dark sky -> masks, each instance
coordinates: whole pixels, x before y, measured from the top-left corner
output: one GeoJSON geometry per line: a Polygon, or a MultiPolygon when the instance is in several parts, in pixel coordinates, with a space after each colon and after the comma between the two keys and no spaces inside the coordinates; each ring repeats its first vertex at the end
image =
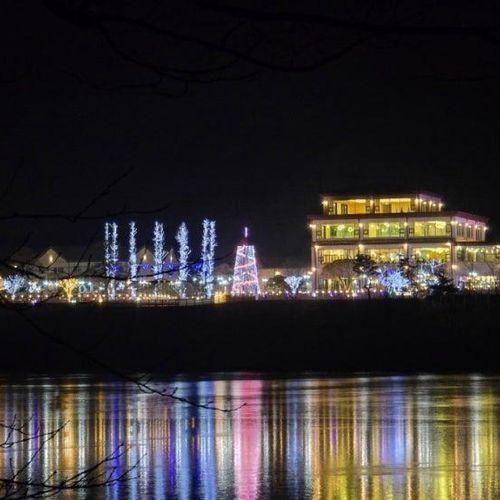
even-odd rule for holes
{"type": "MultiPolygon", "coordinates": [[[[307,262],[309,251],[306,215],[319,210],[320,192],[406,191],[429,190],[443,194],[450,207],[490,216],[491,237],[500,236],[499,179],[500,85],[490,70],[496,64],[495,51],[474,40],[414,39],[406,47],[376,44],[360,48],[339,61],[306,74],[262,71],[250,81],[191,85],[186,96],[172,99],[146,91],[140,95],[130,92],[96,90],[67,76],[68,68],[96,81],[123,76],[123,70],[94,34],[79,30],[50,13],[43,2],[11,2],[1,17],[1,134],[0,138],[1,186],[16,172],[16,176],[0,206],[0,213],[23,212],[75,212],[128,166],[135,170],[93,209],[93,214],[127,206],[142,209],[171,203],[169,210],[157,217],[166,223],[169,246],[173,243],[173,232],[181,221],[186,219],[198,247],[199,227],[204,216],[217,219],[221,254],[230,251],[240,238],[242,226],[249,225],[263,265],[275,265],[287,262],[307,262]],[[481,54],[490,61],[487,72],[481,54]]],[[[54,221],[23,221],[2,222],[0,249],[15,248],[29,231],[31,246],[83,244],[100,228],[101,222],[71,224],[54,221]]],[[[138,217],[141,241],[149,238],[155,215],[138,217]]]]}

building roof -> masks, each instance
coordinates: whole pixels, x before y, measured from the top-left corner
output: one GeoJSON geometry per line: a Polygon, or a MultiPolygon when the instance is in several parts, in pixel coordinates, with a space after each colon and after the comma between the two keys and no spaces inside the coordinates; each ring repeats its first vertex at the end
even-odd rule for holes
{"type": "Polygon", "coordinates": [[[413,198],[422,196],[425,197],[436,198],[441,200],[445,198],[441,195],[430,191],[422,191],[409,192],[387,192],[383,191],[379,192],[361,193],[344,192],[330,193],[321,193],[320,197],[326,197],[342,199],[385,198],[413,198]]]}

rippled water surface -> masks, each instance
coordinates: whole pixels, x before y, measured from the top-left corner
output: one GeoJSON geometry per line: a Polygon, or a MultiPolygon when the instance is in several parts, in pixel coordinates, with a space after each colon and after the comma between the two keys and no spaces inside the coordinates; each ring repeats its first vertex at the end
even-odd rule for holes
{"type": "MultiPolygon", "coordinates": [[[[34,378],[22,383],[3,378],[0,387],[0,423],[21,425],[26,435],[46,433],[65,424],[62,430],[49,440],[41,436],[0,448],[0,472],[2,477],[12,477],[13,471],[23,469],[18,478],[43,480],[57,470],[56,478],[68,477],[112,455],[123,443],[124,455],[115,457],[106,464],[108,474],[118,475],[137,464],[122,483],[89,491],[69,491],[66,497],[97,498],[267,498],[271,497],[353,499],[401,498],[410,499],[500,499],[500,378],[478,376],[422,377],[354,377],[348,378],[298,377],[276,380],[263,377],[236,376],[177,381],[178,393],[202,402],[213,401],[220,406],[247,404],[232,414],[210,411],[179,403],[173,404],[161,397],[143,394],[133,385],[105,382],[82,376],[63,379],[34,378]]],[[[17,432],[1,427],[0,438],[3,442],[13,441],[17,432]]]]}

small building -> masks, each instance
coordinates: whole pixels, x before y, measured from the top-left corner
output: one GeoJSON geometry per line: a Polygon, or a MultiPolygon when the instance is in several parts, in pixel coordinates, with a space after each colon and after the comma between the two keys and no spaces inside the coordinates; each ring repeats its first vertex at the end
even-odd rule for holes
{"type": "Polygon", "coordinates": [[[442,196],[428,192],[374,195],[369,194],[344,196],[322,195],[322,212],[308,217],[311,231],[311,268],[313,272],[313,290],[331,291],[332,281],[328,274],[328,264],[338,261],[348,261],[360,254],[370,255],[376,262],[383,263],[397,262],[403,257],[443,262],[456,283],[464,283],[471,277],[480,282],[480,275],[489,283],[498,281],[500,267],[500,245],[485,244],[488,218],[461,211],[447,210],[442,196]]]}

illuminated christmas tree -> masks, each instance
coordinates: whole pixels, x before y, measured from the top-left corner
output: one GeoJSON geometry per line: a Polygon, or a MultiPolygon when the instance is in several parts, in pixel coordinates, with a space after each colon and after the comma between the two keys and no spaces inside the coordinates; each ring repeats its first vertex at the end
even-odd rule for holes
{"type": "Polygon", "coordinates": [[[248,244],[248,228],[244,229],[244,238],[243,243],[237,246],[236,256],[233,275],[232,295],[239,296],[258,296],[260,293],[255,249],[254,245],[248,244]]]}

